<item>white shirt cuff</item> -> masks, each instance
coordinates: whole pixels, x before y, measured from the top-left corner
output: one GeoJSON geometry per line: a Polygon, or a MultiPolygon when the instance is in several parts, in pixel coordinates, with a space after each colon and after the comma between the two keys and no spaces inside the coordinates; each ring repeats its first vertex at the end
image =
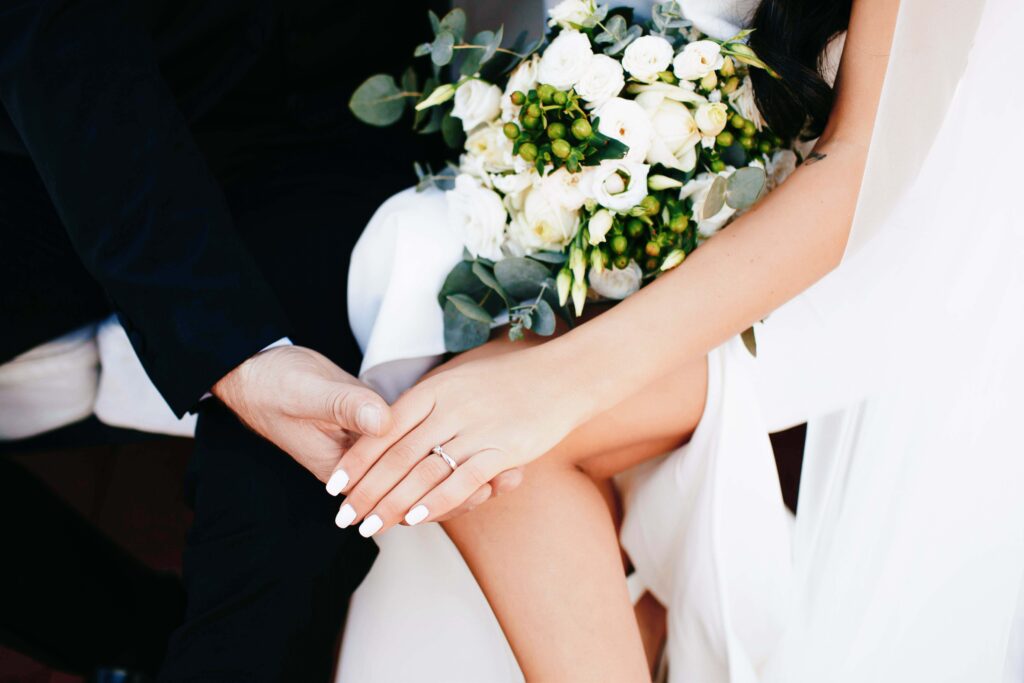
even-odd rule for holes
{"type": "MultiPolygon", "coordinates": [[[[259,353],[275,348],[285,346],[294,345],[292,341],[288,337],[284,337],[277,340],[261,349],[259,353]]],[[[212,397],[213,395],[208,391],[201,397],[201,401],[212,397]]]]}

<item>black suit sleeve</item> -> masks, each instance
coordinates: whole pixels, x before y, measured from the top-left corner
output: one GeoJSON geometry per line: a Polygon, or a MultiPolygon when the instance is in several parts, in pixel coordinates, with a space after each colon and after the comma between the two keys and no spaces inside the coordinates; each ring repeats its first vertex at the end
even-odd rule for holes
{"type": "Polygon", "coordinates": [[[150,35],[127,18],[122,3],[109,0],[0,0],[0,98],[43,180],[81,260],[110,297],[148,374],[177,415],[187,412],[216,381],[251,354],[289,333],[282,308],[234,231],[225,198],[202,157],[166,83],[162,80],[150,35]]]}

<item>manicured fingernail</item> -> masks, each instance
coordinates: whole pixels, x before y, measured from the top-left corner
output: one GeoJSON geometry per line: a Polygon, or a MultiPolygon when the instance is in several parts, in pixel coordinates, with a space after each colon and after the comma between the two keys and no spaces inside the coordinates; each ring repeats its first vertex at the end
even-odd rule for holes
{"type": "Polygon", "coordinates": [[[367,403],[360,407],[357,414],[357,426],[363,434],[377,435],[379,432],[382,418],[381,411],[377,406],[367,403]]]}
{"type": "Polygon", "coordinates": [[[349,481],[349,477],[344,470],[337,470],[330,477],[326,485],[326,489],[329,494],[336,497],[347,485],[349,481]]]}
{"type": "Polygon", "coordinates": [[[411,526],[415,525],[423,521],[429,514],[428,509],[423,505],[418,505],[411,510],[405,517],[405,522],[411,526]]]}
{"type": "Polygon", "coordinates": [[[339,528],[345,528],[349,526],[356,517],[356,512],[354,508],[346,502],[340,508],[335,520],[336,524],[339,528]]]}
{"type": "Polygon", "coordinates": [[[370,537],[382,528],[383,522],[379,516],[375,515],[371,515],[365,519],[359,528],[359,533],[364,537],[370,537]]]}

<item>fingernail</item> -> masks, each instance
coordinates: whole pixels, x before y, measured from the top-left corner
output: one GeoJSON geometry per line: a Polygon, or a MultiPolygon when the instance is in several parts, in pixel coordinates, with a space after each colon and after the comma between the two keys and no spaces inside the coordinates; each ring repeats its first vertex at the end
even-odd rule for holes
{"type": "Polygon", "coordinates": [[[358,411],[357,416],[357,426],[364,434],[377,435],[380,429],[381,421],[381,411],[377,406],[368,403],[361,406],[358,411]]]}
{"type": "Polygon", "coordinates": [[[384,523],[378,515],[371,515],[365,519],[359,528],[359,532],[362,536],[367,538],[371,536],[381,529],[384,523]]]}
{"type": "Polygon", "coordinates": [[[428,509],[423,505],[418,505],[411,510],[405,517],[405,521],[408,525],[413,526],[423,521],[429,514],[428,509]]]}
{"type": "Polygon", "coordinates": [[[349,526],[356,517],[356,512],[354,508],[346,502],[340,508],[335,520],[336,524],[339,528],[345,528],[349,526]]]}
{"type": "Polygon", "coordinates": [[[345,471],[339,469],[332,474],[326,485],[327,492],[332,496],[337,496],[347,485],[349,481],[349,477],[345,471]]]}

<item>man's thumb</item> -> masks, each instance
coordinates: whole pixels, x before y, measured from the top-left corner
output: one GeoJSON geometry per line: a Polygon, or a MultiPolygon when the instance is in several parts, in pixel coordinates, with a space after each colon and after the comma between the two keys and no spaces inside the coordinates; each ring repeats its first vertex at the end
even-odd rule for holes
{"type": "Polygon", "coordinates": [[[378,436],[386,433],[391,428],[391,410],[387,403],[375,392],[364,386],[345,383],[332,383],[331,396],[329,403],[331,420],[345,429],[369,436],[378,436]]]}

